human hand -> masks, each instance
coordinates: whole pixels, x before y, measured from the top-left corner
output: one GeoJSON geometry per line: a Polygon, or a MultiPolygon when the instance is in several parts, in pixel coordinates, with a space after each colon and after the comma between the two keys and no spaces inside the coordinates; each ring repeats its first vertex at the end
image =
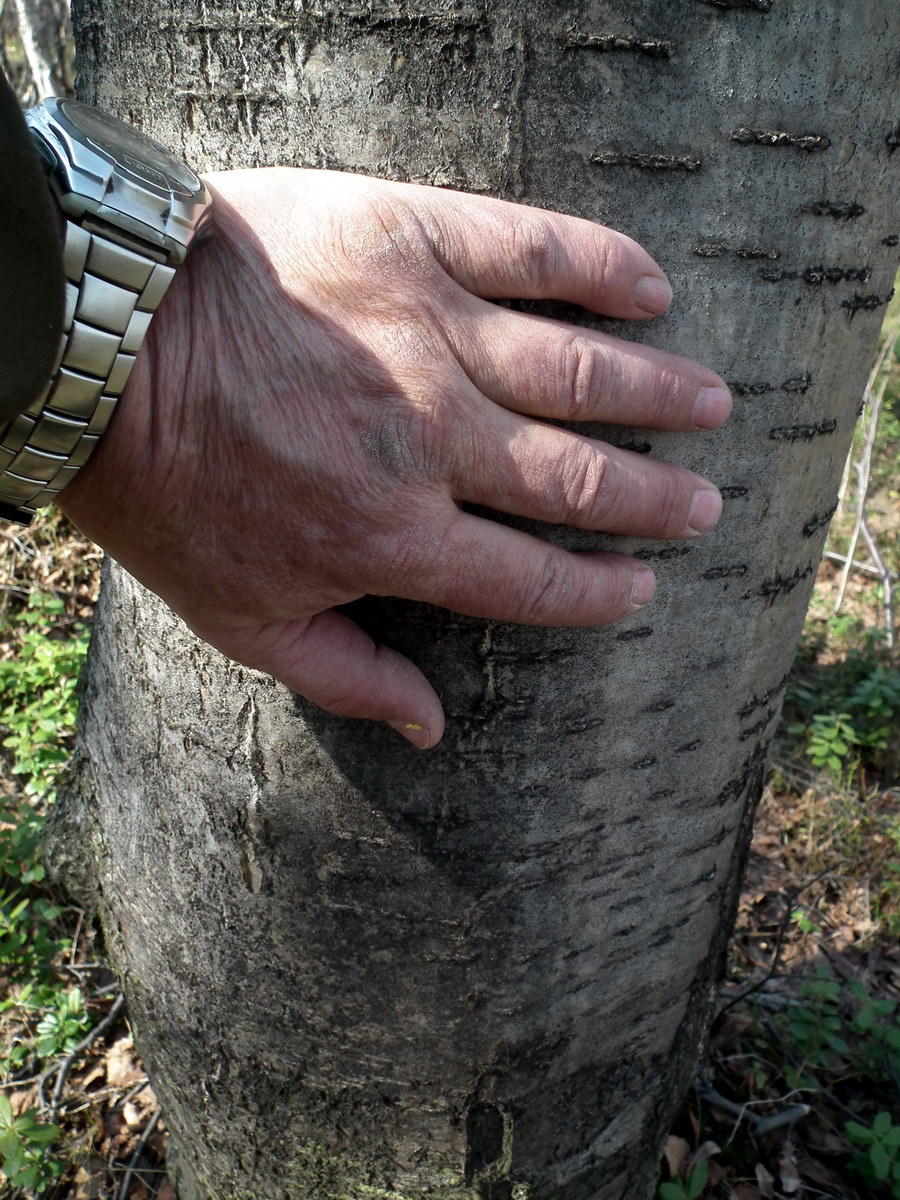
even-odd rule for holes
{"type": "Polygon", "coordinates": [[[333,713],[384,720],[420,748],[436,744],[443,732],[442,704],[424,675],[398,652],[376,644],[337,607],[367,594],[403,596],[480,617],[542,625],[596,626],[626,616],[650,599],[656,583],[647,565],[619,553],[572,553],[459,507],[465,502],[576,528],[656,538],[691,538],[715,525],[722,504],[713,484],[681,468],[623,451],[534,418],[611,422],[684,432],[716,428],[730,412],[730,396],[717,374],[684,358],[489,303],[496,298],[554,298],[617,318],[641,320],[665,310],[671,291],[653,260],[629,238],[589,222],[480,197],[329,172],[271,169],[214,174],[207,181],[214,196],[215,238],[189,255],[156,315],[111,425],[90,462],[61,495],[61,507],[81,528],[173,608],[197,634],[232,659],[266,672],[333,713]]]}

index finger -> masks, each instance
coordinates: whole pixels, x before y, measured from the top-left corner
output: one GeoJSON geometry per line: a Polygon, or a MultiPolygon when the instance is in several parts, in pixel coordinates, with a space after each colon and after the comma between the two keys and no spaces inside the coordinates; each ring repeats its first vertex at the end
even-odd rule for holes
{"type": "Polygon", "coordinates": [[[663,313],[671,301],[672,290],[661,268],[637,242],[623,234],[588,220],[484,197],[436,189],[416,198],[417,208],[423,199],[428,208],[424,223],[436,257],[450,276],[466,290],[482,298],[553,299],[571,302],[597,313],[621,319],[643,319],[663,313]]]}

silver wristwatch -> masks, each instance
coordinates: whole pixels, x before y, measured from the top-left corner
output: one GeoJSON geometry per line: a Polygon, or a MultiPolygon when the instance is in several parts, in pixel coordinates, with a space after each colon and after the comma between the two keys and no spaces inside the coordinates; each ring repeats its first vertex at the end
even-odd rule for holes
{"type": "Polygon", "coordinates": [[[195,172],[149,137],[101,111],[72,100],[50,98],[24,114],[54,195],[65,217],[64,263],[67,280],[64,330],[54,374],[41,395],[0,433],[0,517],[28,524],[37,508],[50,503],[87,461],[110,420],[153,316],[177,268],[194,242],[208,230],[211,215],[209,193],[195,172]]]}

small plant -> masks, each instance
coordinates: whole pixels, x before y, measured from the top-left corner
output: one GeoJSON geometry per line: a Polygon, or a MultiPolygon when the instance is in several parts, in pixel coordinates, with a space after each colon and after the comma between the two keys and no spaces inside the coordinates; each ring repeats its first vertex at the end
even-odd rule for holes
{"type": "Polygon", "coordinates": [[[50,635],[50,631],[65,609],[59,597],[38,593],[30,597],[26,608],[15,616],[17,646],[14,658],[0,661],[0,693],[3,697],[0,724],[8,732],[1,743],[12,758],[12,774],[26,776],[25,791],[27,795],[51,798],[59,771],[68,754],[64,741],[74,730],[76,714],[75,691],[78,676],[86,653],[88,634],[83,626],[75,625],[74,636],[61,639],[50,635]]]}
{"type": "Polygon", "coordinates": [[[807,1073],[818,1071],[839,1072],[845,1079],[854,1078],[866,1080],[870,1090],[882,1089],[889,1095],[895,1079],[900,1078],[900,1012],[895,1001],[889,998],[872,998],[858,979],[844,985],[820,972],[816,977],[805,981],[801,994],[801,1004],[780,1015],[778,1021],[799,1064],[785,1069],[784,1077],[790,1087],[816,1087],[816,1080],[807,1073]]]}
{"type": "Polygon", "coordinates": [[[60,1135],[61,1131],[57,1125],[41,1123],[34,1107],[15,1118],[9,1099],[0,1093],[0,1170],[10,1186],[25,1191],[30,1191],[49,1184],[63,1172],[62,1164],[48,1158],[48,1150],[60,1135]]]}
{"type": "Polygon", "coordinates": [[[817,934],[821,932],[821,927],[813,921],[807,912],[801,907],[797,907],[791,913],[791,920],[800,932],[807,935],[812,934],[817,934]]]}
{"type": "Polygon", "coordinates": [[[90,1023],[88,1015],[84,1007],[82,994],[80,988],[73,987],[58,995],[53,1006],[48,1009],[37,1023],[36,1053],[42,1058],[51,1058],[61,1054],[68,1054],[78,1045],[90,1023]]]}
{"type": "Polygon", "coordinates": [[[860,630],[850,617],[831,617],[824,632],[814,630],[806,633],[786,699],[787,733],[793,744],[798,744],[814,767],[828,772],[836,782],[841,782],[857,762],[887,774],[897,766],[897,741],[895,732],[900,722],[900,669],[890,663],[881,636],[871,630],[860,630]],[[841,657],[826,664],[815,660],[825,644],[842,648],[841,657]]]}
{"type": "Polygon", "coordinates": [[[876,999],[870,998],[864,986],[857,980],[853,980],[847,986],[857,1005],[857,1010],[849,1025],[855,1048],[854,1058],[859,1074],[877,1084],[886,1080],[900,1079],[900,1017],[896,1002],[888,998],[876,999]]]}
{"type": "Polygon", "coordinates": [[[848,758],[859,744],[859,738],[852,724],[852,719],[849,713],[818,713],[812,716],[807,732],[806,754],[813,766],[820,770],[825,770],[835,781],[839,781],[847,772],[848,758]]]}
{"type": "Polygon", "coordinates": [[[893,1123],[890,1113],[882,1111],[875,1118],[870,1128],[855,1121],[848,1121],[844,1127],[844,1135],[850,1143],[861,1148],[851,1159],[850,1167],[871,1186],[885,1189],[893,1200],[900,1200],[900,1126],[893,1123]]]}
{"type": "Polygon", "coordinates": [[[788,1010],[783,1019],[786,1034],[794,1052],[801,1061],[799,1065],[786,1070],[785,1077],[791,1087],[817,1086],[806,1074],[807,1070],[830,1070],[835,1066],[837,1057],[849,1053],[850,1047],[843,1035],[843,1023],[840,1011],[841,985],[821,974],[805,982],[802,993],[803,1004],[788,1010]]]}
{"type": "Polygon", "coordinates": [[[692,1167],[685,1180],[677,1179],[664,1182],[659,1185],[658,1194],[661,1200],[698,1200],[707,1186],[708,1178],[708,1162],[704,1159],[692,1167]]]}

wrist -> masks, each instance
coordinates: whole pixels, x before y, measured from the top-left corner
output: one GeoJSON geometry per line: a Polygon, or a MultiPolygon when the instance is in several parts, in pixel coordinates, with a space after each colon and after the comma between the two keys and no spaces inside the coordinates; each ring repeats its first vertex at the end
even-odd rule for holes
{"type": "Polygon", "coordinates": [[[161,147],[107,115],[74,102],[49,101],[25,114],[64,220],[66,292],[64,332],[52,376],[40,395],[12,422],[0,438],[0,500],[4,515],[27,523],[36,508],[54,502],[87,463],[110,422],[154,314],[179,264],[208,220],[208,196],[197,175],[161,147]]]}

